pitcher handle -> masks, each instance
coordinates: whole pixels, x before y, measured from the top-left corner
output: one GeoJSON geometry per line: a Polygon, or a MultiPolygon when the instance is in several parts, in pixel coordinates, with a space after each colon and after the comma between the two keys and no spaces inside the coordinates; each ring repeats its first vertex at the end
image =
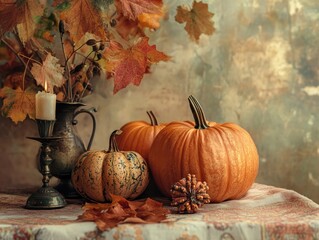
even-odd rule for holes
{"type": "Polygon", "coordinates": [[[73,117],[72,124],[75,125],[79,122],[76,119],[75,120],[76,116],[82,113],[86,113],[90,115],[93,122],[93,126],[91,135],[86,151],[89,151],[91,147],[94,136],[95,135],[96,123],[95,117],[92,112],[97,112],[97,110],[93,107],[89,109],[80,109],[79,111],[75,112],[73,117]]]}

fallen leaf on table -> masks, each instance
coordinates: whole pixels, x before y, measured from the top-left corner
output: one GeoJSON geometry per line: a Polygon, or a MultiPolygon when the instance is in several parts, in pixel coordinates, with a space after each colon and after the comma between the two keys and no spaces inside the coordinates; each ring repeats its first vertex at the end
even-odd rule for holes
{"type": "Polygon", "coordinates": [[[212,35],[215,30],[213,23],[211,20],[214,14],[208,11],[208,4],[202,2],[198,2],[194,1],[192,7],[193,8],[189,10],[187,7],[183,6],[179,6],[177,9],[177,13],[175,17],[175,19],[178,23],[182,23],[186,22],[186,24],[184,28],[187,32],[192,40],[196,42],[198,42],[199,39],[201,34],[212,35]]]}
{"type": "Polygon", "coordinates": [[[83,207],[84,213],[78,217],[78,220],[85,221],[94,221],[100,231],[104,231],[110,228],[117,226],[118,224],[129,223],[143,224],[160,222],[166,219],[166,215],[171,212],[167,209],[163,208],[163,204],[149,198],[143,201],[129,201],[122,197],[116,195],[112,195],[112,203],[100,204],[102,203],[86,203],[83,207]]]}
{"type": "Polygon", "coordinates": [[[165,219],[166,219],[167,209],[163,208],[163,204],[152,199],[148,198],[147,198],[144,204],[140,207],[136,209],[137,215],[135,215],[139,218],[144,220],[148,222],[159,222],[165,219]]]}

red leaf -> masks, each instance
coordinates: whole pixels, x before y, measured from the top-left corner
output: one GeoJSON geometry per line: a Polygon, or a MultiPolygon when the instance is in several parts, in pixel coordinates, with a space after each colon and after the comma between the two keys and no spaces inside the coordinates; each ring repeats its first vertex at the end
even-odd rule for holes
{"type": "Polygon", "coordinates": [[[149,65],[161,61],[168,61],[170,58],[163,53],[158,51],[154,45],[150,46],[148,43],[148,38],[143,36],[137,44],[125,50],[120,44],[113,42],[110,46],[105,52],[107,61],[106,66],[107,71],[114,73],[114,86],[113,93],[116,93],[130,84],[139,85],[144,75],[148,70],[149,65]]]}
{"type": "Polygon", "coordinates": [[[123,59],[117,67],[114,72],[114,87],[113,91],[114,95],[116,93],[127,86],[131,83],[137,86],[139,85],[144,75],[146,66],[144,64],[140,64],[136,59],[129,57],[124,59],[123,59]]]}

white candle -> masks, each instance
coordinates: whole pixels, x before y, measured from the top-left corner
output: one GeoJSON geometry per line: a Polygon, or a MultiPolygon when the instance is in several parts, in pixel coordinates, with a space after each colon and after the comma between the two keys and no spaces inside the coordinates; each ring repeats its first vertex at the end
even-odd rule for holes
{"type": "Polygon", "coordinates": [[[36,95],[36,119],[47,120],[55,120],[56,106],[56,95],[51,93],[48,93],[44,91],[40,92],[39,91],[36,95]]]}

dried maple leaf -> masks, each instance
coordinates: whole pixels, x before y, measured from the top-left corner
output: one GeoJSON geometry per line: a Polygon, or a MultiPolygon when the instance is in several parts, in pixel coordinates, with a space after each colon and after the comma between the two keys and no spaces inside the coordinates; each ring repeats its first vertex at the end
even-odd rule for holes
{"type": "Polygon", "coordinates": [[[45,86],[45,80],[47,83],[48,91],[50,92],[52,91],[54,86],[60,87],[64,84],[65,80],[63,76],[64,68],[57,62],[60,60],[53,56],[49,53],[46,57],[46,58],[42,64],[34,63],[31,69],[32,74],[36,80],[37,84],[40,85],[45,86]]]}
{"type": "Polygon", "coordinates": [[[160,24],[159,22],[161,18],[162,18],[164,14],[163,9],[163,0],[116,0],[115,5],[119,14],[124,16],[126,18],[131,21],[138,21],[141,27],[146,27],[155,29],[159,28],[160,24]]]}
{"type": "Polygon", "coordinates": [[[65,21],[66,26],[72,37],[75,42],[79,41],[83,35],[87,32],[94,34],[98,36],[102,39],[106,39],[106,31],[104,27],[102,19],[96,8],[92,4],[90,0],[71,0],[71,6],[67,9],[61,13],[61,19],[65,21]]]}
{"type": "MultiPolygon", "coordinates": [[[[18,87],[23,88],[24,83],[25,85],[24,73],[22,72],[17,71],[12,74],[8,75],[4,80],[3,82],[3,86],[8,87],[13,89],[17,89],[18,87]]],[[[28,83],[30,82],[29,80],[28,83]]]]}
{"type": "Polygon", "coordinates": [[[39,2],[35,0],[22,0],[18,1],[12,0],[13,1],[0,2],[0,34],[1,36],[6,32],[13,30],[13,28],[17,27],[20,39],[24,42],[30,39],[33,35],[35,31],[36,27],[36,18],[42,15],[45,7],[39,2]]]}
{"type": "Polygon", "coordinates": [[[154,14],[148,13],[143,13],[138,16],[139,25],[142,27],[146,27],[152,29],[158,29],[160,26],[160,21],[163,17],[164,16],[164,12],[162,10],[161,13],[154,14]]]}
{"type": "Polygon", "coordinates": [[[112,195],[112,203],[104,204],[96,203],[86,203],[83,208],[86,211],[78,217],[78,220],[85,221],[94,221],[100,231],[104,231],[108,229],[124,223],[138,223],[143,224],[160,222],[166,219],[166,215],[171,212],[167,209],[163,208],[163,204],[149,198],[144,201],[129,201],[122,197],[116,195],[112,195]]]}
{"type": "Polygon", "coordinates": [[[121,13],[117,18],[117,22],[115,26],[116,31],[123,39],[128,40],[133,36],[145,36],[144,32],[143,32],[139,26],[138,21],[134,21],[130,20],[122,15],[121,13]]]}
{"type": "Polygon", "coordinates": [[[137,20],[137,19],[139,15],[144,13],[153,14],[157,14],[161,15],[162,13],[162,7],[163,5],[162,0],[115,0],[115,5],[117,9],[118,12],[122,14],[127,18],[131,20],[137,20]]]}
{"type": "Polygon", "coordinates": [[[13,122],[17,124],[20,121],[24,121],[28,115],[31,119],[35,119],[35,95],[37,91],[35,87],[28,87],[24,92],[19,86],[16,90],[8,87],[3,87],[5,88],[0,89],[0,97],[4,99],[3,104],[1,110],[2,114],[12,119],[13,122]]]}
{"type": "Polygon", "coordinates": [[[201,34],[212,35],[215,30],[213,24],[211,20],[214,14],[208,11],[208,4],[202,2],[198,2],[194,1],[192,7],[193,8],[189,10],[188,8],[183,6],[179,6],[177,9],[177,13],[175,17],[175,20],[180,23],[182,23],[186,22],[186,24],[184,28],[187,32],[192,40],[196,42],[198,42],[199,39],[201,34]]]}
{"type": "Polygon", "coordinates": [[[165,219],[166,219],[166,214],[168,214],[168,210],[162,207],[164,205],[163,204],[152,199],[148,198],[147,198],[144,204],[140,207],[136,209],[137,214],[136,216],[141,219],[142,219],[147,222],[159,222],[165,219]]]}
{"type": "Polygon", "coordinates": [[[167,61],[171,58],[165,54],[156,50],[156,45],[150,46],[148,43],[148,38],[143,36],[137,44],[125,50],[120,44],[112,42],[109,47],[105,52],[107,61],[106,64],[106,68],[108,72],[112,72],[114,75],[114,87],[113,92],[114,94],[120,90],[124,88],[130,84],[139,85],[144,75],[148,71],[149,63],[156,63],[160,61],[167,61]]]}

